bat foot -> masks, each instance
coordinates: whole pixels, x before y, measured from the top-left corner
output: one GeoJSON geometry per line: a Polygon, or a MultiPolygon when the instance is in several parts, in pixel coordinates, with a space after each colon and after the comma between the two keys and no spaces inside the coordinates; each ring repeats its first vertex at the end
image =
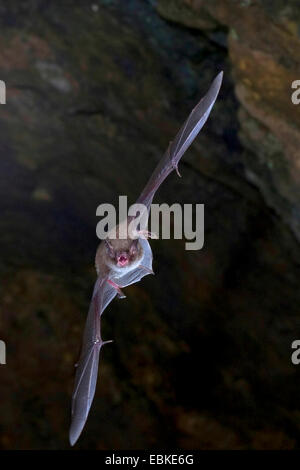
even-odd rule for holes
{"type": "Polygon", "coordinates": [[[126,298],[126,296],[118,285],[114,282],[110,280],[106,281],[115,289],[116,289],[118,296],[118,298],[123,299],[121,298],[126,298]]]}
{"type": "Polygon", "coordinates": [[[157,234],[153,232],[150,232],[146,230],[141,230],[136,232],[137,236],[144,239],[157,239],[159,238],[157,234]]]}
{"type": "Polygon", "coordinates": [[[126,296],[120,288],[118,292],[118,297],[119,299],[123,299],[127,297],[126,296]]]}
{"type": "Polygon", "coordinates": [[[155,275],[154,271],[151,269],[143,265],[139,265],[138,268],[145,269],[143,270],[147,271],[147,273],[154,275],[155,275]]]}

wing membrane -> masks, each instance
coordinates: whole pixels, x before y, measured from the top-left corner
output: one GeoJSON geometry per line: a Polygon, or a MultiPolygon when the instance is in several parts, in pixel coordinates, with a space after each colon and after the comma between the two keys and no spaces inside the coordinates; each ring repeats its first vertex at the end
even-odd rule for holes
{"type": "MultiPolygon", "coordinates": [[[[81,352],[76,371],[74,388],[72,398],[72,420],[69,435],[71,445],[74,445],[81,433],[84,427],[94,398],[98,375],[99,357],[101,348],[106,342],[102,340],[101,333],[101,322],[102,314],[108,305],[116,295],[116,291],[107,281],[108,278],[102,278],[98,277],[94,287],[93,295],[90,305],[85,327],[81,352]]],[[[125,287],[139,281],[152,270],[152,252],[148,241],[140,239],[144,252],[143,257],[140,264],[147,269],[137,268],[114,281],[121,287],[125,287]]]]}
{"type": "Polygon", "coordinates": [[[194,108],[180,129],[175,138],[170,144],[166,152],[158,164],[141,194],[136,203],[144,204],[149,211],[153,198],[158,188],[169,174],[175,169],[176,169],[181,158],[200,131],[205,123],[211,111],[219,92],[220,87],[222,82],[223,72],[220,72],[212,83],[207,93],[194,108]]]}

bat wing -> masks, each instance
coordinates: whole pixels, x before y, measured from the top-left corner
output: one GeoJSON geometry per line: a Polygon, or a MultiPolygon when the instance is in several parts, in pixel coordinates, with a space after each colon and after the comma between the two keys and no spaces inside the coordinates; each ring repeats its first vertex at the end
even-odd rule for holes
{"type": "Polygon", "coordinates": [[[92,402],[94,397],[98,373],[99,354],[102,347],[105,343],[102,339],[101,334],[101,315],[105,307],[116,296],[116,290],[107,282],[107,278],[102,278],[98,277],[94,287],[93,295],[90,305],[85,327],[83,338],[82,348],[76,371],[74,388],[72,398],[72,420],[69,435],[71,445],[74,445],[81,433],[87,419],[92,402]]]}
{"type": "MultiPolygon", "coordinates": [[[[101,314],[116,295],[116,290],[107,282],[108,278],[97,278],[94,289],[84,332],[82,349],[76,372],[74,389],[72,399],[72,419],[69,436],[71,445],[74,445],[81,433],[86,422],[94,396],[97,382],[99,357],[101,348],[106,342],[101,339],[101,314]]],[[[223,73],[221,71],[211,85],[207,93],[195,107],[179,131],[174,140],[170,144],[167,151],[156,167],[147,184],[136,203],[144,204],[149,209],[156,191],[167,176],[177,167],[181,157],[193,141],[205,123],[215,102],[221,85],[223,73]]],[[[144,253],[141,266],[116,279],[112,278],[120,287],[125,287],[140,280],[152,271],[152,252],[148,240],[140,239],[144,249],[144,253]]]]}
{"type": "MultiPolygon", "coordinates": [[[[103,341],[101,335],[101,316],[105,309],[116,295],[116,289],[111,286],[107,281],[109,277],[103,278],[99,276],[95,284],[92,299],[90,305],[85,327],[81,352],[76,371],[74,388],[72,398],[72,419],[69,434],[70,442],[73,446],[78,439],[84,427],[91,407],[95,392],[97,382],[100,351],[103,345],[111,341],[103,341]]],[[[152,252],[148,241],[140,239],[140,243],[142,244],[144,253],[141,262],[141,266],[113,281],[122,288],[139,281],[146,275],[152,271],[152,252]]]]}
{"type": "Polygon", "coordinates": [[[200,131],[208,118],[219,92],[222,81],[223,72],[220,72],[213,81],[207,93],[194,108],[181,128],[173,141],[170,142],[168,149],[158,164],[141,194],[136,202],[145,205],[149,211],[153,198],[157,190],[165,179],[175,168],[178,173],[178,163],[183,155],[200,131]]]}

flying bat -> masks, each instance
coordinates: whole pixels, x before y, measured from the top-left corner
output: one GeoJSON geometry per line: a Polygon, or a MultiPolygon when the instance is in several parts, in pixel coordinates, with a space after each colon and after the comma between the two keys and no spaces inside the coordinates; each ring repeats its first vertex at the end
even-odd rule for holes
{"type": "MultiPolygon", "coordinates": [[[[76,368],[75,381],[72,399],[72,417],[69,435],[71,446],[77,441],[85,425],[91,407],[95,392],[98,373],[99,356],[102,346],[111,341],[103,341],[101,334],[101,325],[102,313],[116,295],[120,298],[124,298],[123,288],[139,281],[146,275],[153,274],[152,267],[152,252],[148,240],[152,234],[144,230],[136,231],[135,237],[128,230],[128,238],[121,237],[121,232],[130,225],[132,217],[128,217],[125,221],[115,228],[115,237],[108,235],[100,244],[96,253],[95,263],[97,274],[97,278],[94,288],[85,327],[80,357],[76,368]]],[[[137,204],[143,204],[148,215],[154,195],[167,176],[174,170],[178,171],[178,164],[181,158],[202,128],[208,118],[219,92],[224,72],[220,72],[213,81],[207,93],[194,108],[159,162],[144,189],[137,200],[137,204]]]]}

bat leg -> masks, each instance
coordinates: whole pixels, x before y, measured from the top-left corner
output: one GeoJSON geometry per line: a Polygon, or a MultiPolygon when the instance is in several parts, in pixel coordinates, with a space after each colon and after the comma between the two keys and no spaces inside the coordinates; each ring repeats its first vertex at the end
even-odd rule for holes
{"type": "Polygon", "coordinates": [[[141,231],[137,231],[136,233],[138,237],[146,239],[158,239],[158,235],[156,233],[147,231],[148,230],[139,230],[141,231]]]}
{"type": "Polygon", "coordinates": [[[126,298],[126,296],[118,285],[112,281],[111,280],[107,280],[108,283],[117,290],[118,294],[118,297],[121,298],[126,298]]]}
{"type": "MultiPolygon", "coordinates": [[[[172,165],[176,172],[179,177],[181,177],[181,173],[180,175],[178,168],[178,164],[174,161],[174,154],[171,158],[171,161],[172,165]]],[[[173,141],[170,141],[169,143],[168,152],[170,156],[170,152],[171,146],[173,141]]]]}
{"type": "Polygon", "coordinates": [[[147,271],[147,273],[155,275],[153,274],[155,274],[154,271],[147,267],[143,265],[139,265],[138,268],[145,269],[143,270],[147,271]]]}

